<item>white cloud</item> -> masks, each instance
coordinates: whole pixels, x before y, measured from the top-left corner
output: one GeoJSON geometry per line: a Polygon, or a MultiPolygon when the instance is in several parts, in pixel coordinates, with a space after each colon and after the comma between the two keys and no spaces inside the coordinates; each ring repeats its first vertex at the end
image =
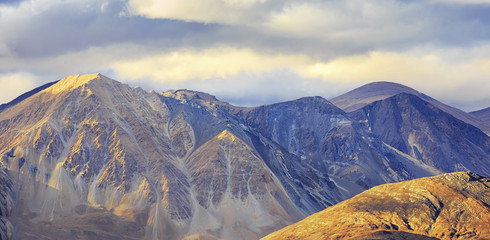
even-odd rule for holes
{"type": "Polygon", "coordinates": [[[242,23],[250,20],[255,21],[260,20],[255,18],[261,18],[262,11],[262,7],[266,4],[267,0],[169,0],[165,1],[153,0],[129,0],[128,5],[131,12],[138,15],[142,15],[151,18],[160,18],[175,19],[187,21],[195,21],[207,23],[224,23],[229,24],[242,23]]]}
{"type": "Polygon", "coordinates": [[[268,27],[278,29],[284,31],[298,31],[301,35],[326,34],[329,32],[340,32],[354,29],[358,29],[380,27],[395,25],[405,18],[409,17],[416,10],[418,5],[412,4],[403,5],[392,1],[369,1],[356,0],[352,1],[307,2],[296,2],[288,5],[278,11],[271,12],[269,20],[266,24],[268,27]]]}
{"type": "Polygon", "coordinates": [[[490,51],[490,46],[476,49],[456,50],[424,48],[403,52],[374,51],[367,54],[341,57],[328,61],[323,61],[303,55],[267,54],[247,49],[222,48],[202,50],[200,51],[184,49],[177,51],[121,61],[116,61],[110,66],[120,79],[126,79],[135,82],[146,79],[153,82],[164,83],[168,86],[180,86],[186,88],[194,86],[206,91],[223,92],[222,86],[227,86],[229,92],[235,92],[247,89],[277,95],[276,90],[292,96],[319,95],[330,98],[339,91],[328,91],[328,86],[354,86],[376,81],[391,81],[407,85],[447,102],[462,102],[490,101],[488,94],[490,90],[490,59],[486,53],[490,51]],[[290,86],[295,86],[296,94],[286,88],[290,86]],[[270,76],[283,77],[277,81],[272,81],[270,76]],[[315,83],[308,87],[308,82],[315,83]],[[473,54],[470,58],[467,53],[473,54]],[[282,79],[286,84],[281,84],[282,79]]]}
{"type": "Polygon", "coordinates": [[[201,50],[184,48],[166,52],[154,53],[154,49],[135,45],[116,45],[105,47],[95,47],[82,51],[55,56],[28,60],[22,59],[0,58],[1,72],[14,72],[24,69],[43,77],[38,80],[29,74],[2,74],[3,85],[10,87],[4,93],[12,93],[5,98],[10,99],[42,83],[55,80],[71,74],[101,72],[115,79],[144,87],[148,90],[165,91],[169,89],[184,88],[208,92],[218,97],[235,103],[252,105],[287,100],[303,96],[318,95],[328,98],[333,97],[353,88],[374,81],[391,81],[407,85],[448,103],[456,103],[472,110],[489,104],[490,81],[487,80],[490,75],[490,44],[472,48],[436,48],[428,46],[402,52],[386,51],[374,51],[364,54],[341,57],[329,60],[324,60],[301,54],[286,54],[262,52],[247,48],[218,47],[201,50]]]}
{"type": "Polygon", "coordinates": [[[304,76],[320,77],[326,81],[337,82],[361,82],[366,83],[376,81],[387,81],[396,82],[410,86],[442,101],[453,103],[459,102],[462,106],[464,102],[480,102],[482,108],[490,103],[490,83],[489,79],[490,73],[490,58],[483,52],[477,53],[471,58],[466,57],[459,59],[454,59],[458,55],[465,55],[473,50],[450,52],[446,55],[443,50],[426,51],[422,53],[418,50],[406,52],[372,52],[368,54],[337,58],[331,61],[315,64],[304,76]]]}
{"type": "Polygon", "coordinates": [[[21,94],[30,90],[36,87],[35,80],[36,82],[36,77],[28,73],[9,73],[5,74],[0,74],[0,103],[6,103],[12,100],[21,94]]]}
{"type": "Polygon", "coordinates": [[[119,75],[125,78],[134,79],[151,78],[157,81],[168,82],[172,82],[185,81],[191,79],[200,79],[204,80],[216,78],[225,78],[242,73],[259,74],[273,70],[291,68],[291,66],[304,66],[310,59],[304,55],[264,54],[258,53],[250,49],[243,49],[227,48],[223,47],[197,51],[184,49],[167,53],[163,53],[130,60],[117,61],[111,66],[119,75]]]}

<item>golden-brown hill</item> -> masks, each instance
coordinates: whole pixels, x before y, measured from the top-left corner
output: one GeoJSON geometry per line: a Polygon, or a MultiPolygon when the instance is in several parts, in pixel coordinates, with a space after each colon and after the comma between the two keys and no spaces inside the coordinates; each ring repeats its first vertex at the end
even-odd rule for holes
{"type": "Polygon", "coordinates": [[[301,221],[271,234],[262,239],[275,239],[490,239],[490,178],[484,177],[468,172],[458,172],[438,176],[378,186],[364,192],[350,199],[312,215],[301,221]]]}

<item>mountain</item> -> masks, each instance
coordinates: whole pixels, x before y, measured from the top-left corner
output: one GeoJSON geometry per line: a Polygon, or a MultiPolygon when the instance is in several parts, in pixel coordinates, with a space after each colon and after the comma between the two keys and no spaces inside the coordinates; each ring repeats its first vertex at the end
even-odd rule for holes
{"type": "Polygon", "coordinates": [[[487,134],[490,134],[490,122],[482,120],[478,117],[440,102],[420,92],[411,88],[400,84],[388,82],[374,82],[362,86],[330,100],[335,105],[347,112],[351,112],[359,109],[367,105],[376,101],[385,99],[401,93],[406,93],[414,95],[444,111],[463,121],[479,128],[487,134]]]}
{"type": "Polygon", "coordinates": [[[351,113],[352,118],[365,122],[376,137],[392,147],[428,165],[446,172],[463,171],[471,171],[490,176],[490,138],[479,129],[456,118],[417,96],[405,93],[401,93],[389,98],[375,102],[351,113]]]}
{"type": "Polygon", "coordinates": [[[336,97],[330,100],[330,102],[347,112],[351,112],[359,109],[373,102],[387,98],[395,95],[401,93],[409,93],[415,95],[424,95],[409,87],[405,86],[401,84],[389,82],[374,82],[362,86],[352,90],[346,93],[336,97]]]}
{"type": "Polygon", "coordinates": [[[301,221],[264,237],[263,239],[392,239],[490,239],[490,179],[470,172],[456,172],[433,177],[423,178],[404,182],[387,184],[375,187],[360,194],[350,199],[312,215],[301,221]]]}
{"type": "Polygon", "coordinates": [[[9,220],[14,227],[13,238],[27,239],[256,239],[380,184],[408,180],[463,169],[488,176],[489,137],[476,128],[457,119],[414,95],[401,94],[366,106],[358,111],[347,113],[322,97],[306,97],[292,101],[255,107],[237,107],[221,101],[209,94],[187,90],[168,91],[163,93],[147,92],[137,87],[131,87],[99,74],[69,76],[45,88],[37,90],[0,112],[0,164],[8,174],[15,203],[9,220]],[[438,155],[445,150],[449,160],[446,164],[438,155]],[[385,133],[382,128],[383,121],[387,123],[385,133]],[[391,132],[400,134],[389,137],[391,132]]]}
{"type": "MultiPolygon", "coordinates": [[[[160,238],[177,239],[187,235],[202,234],[227,238],[254,238],[272,229],[301,219],[306,213],[295,206],[290,198],[310,195],[302,189],[295,191],[298,183],[292,182],[289,186],[291,192],[287,193],[282,185],[253,148],[249,135],[235,120],[208,103],[198,105],[178,95],[169,97],[125,85],[98,74],[68,77],[7,109],[0,116],[0,149],[4,156],[3,164],[9,169],[23,202],[19,211],[29,216],[18,221],[18,233],[22,239],[36,238],[39,234],[51,239],[82,238],[86,236],[95,236],[108,239],[121,234],[129,239],[156,239],[160,238]],[[47,221],[50,225],[49,231],[42,230],[47,221]],[[235,230],[236,225],[244,227],[235,230]]],[[[271,144],[267,150],[282,153],[271,144]]],[[[281,154],[290,162],[293,157],[286,153],[281,154]]],[[[272,156],[270,161],[278,161],[272,156]]]]}
{"type": "Polygon", "coordinates": [[[331,180],[342,189],[350,189],[343,194],[345,199],[368,188],[387,182],[398,181],[437,174],[439,171],[424,164],[416,164],[408,157],[391,148],[372,136],[371,132],[361,123],[352,119],[343,111],[321,97],[307,97],[298,100],[253,108],[243,109],[235,114],[244,119],[246,124],[268,138],[278,143],[289,152],[301,157],[303,165],[309,165],[319,173],[327,173],[331,180]]]}
{"type": "Polygon", "coordinates": [[[478,118],[487,123],[490,123],[490,107],[487,107],[487,108],[472,112],[470,112],[470,114],[478,118]]]}

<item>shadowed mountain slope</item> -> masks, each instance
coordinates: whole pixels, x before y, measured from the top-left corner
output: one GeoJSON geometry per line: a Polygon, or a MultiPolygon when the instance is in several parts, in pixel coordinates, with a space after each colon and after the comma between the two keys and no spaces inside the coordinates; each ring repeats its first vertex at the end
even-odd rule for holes
{"type": "Polygon", "coordinates": [[[377,139],[373,138],[367,128],[361,123],[350,118],[340,109],[321,97],[308,97],[292,101],[243,110],[238,113],[250,127],[270,139],[278,143],[288,151],[302,158],[302,164],[312,166],[317,172],[328,173],[330,177],[337,185],[341,186],[346,182],[350,183],[343,187],[351,190],[349,194],[355,194],[362,190],[387,182],[398,181],[436,174],[437,170],[428,168],[423,164],[414,164],[410,159],[390,148],[377,139]]]}
{"type": "Polygon", "coordinates": [[[414,95],[402,93],[389,98],[375,102],[351,113],[351,117],[367,124],[374,135],[385,143],[416,159],[445,172],[462,171],[471,171],[490,176],[490,138],[479,129],[456,118],[414,95]]]}

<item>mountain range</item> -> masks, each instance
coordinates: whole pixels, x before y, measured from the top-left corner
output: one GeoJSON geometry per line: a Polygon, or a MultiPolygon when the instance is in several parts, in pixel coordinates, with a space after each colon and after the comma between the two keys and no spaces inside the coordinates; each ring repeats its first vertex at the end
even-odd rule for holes
{"type": "Polygon", "coordinates": [[[6,174],[12,211],[8,215],[8,225],[2,233],[21,239],[256,239],[381,184],[403,181],[458,171],[469,171],[490,177],[490,137],[485,133],[488,122],[481,113],[465,113],[417,92],[407,92],[409,88],[391,83],[373,83],[329,101],[321,97],[307,97],[292,101],[255,107],[238,107],[219,100],[209,94],[187,90],[181,90],[158,93],[126,85],[99,74],[70,76],[35,89],[0,107],[0,163],[6,174]]]}

